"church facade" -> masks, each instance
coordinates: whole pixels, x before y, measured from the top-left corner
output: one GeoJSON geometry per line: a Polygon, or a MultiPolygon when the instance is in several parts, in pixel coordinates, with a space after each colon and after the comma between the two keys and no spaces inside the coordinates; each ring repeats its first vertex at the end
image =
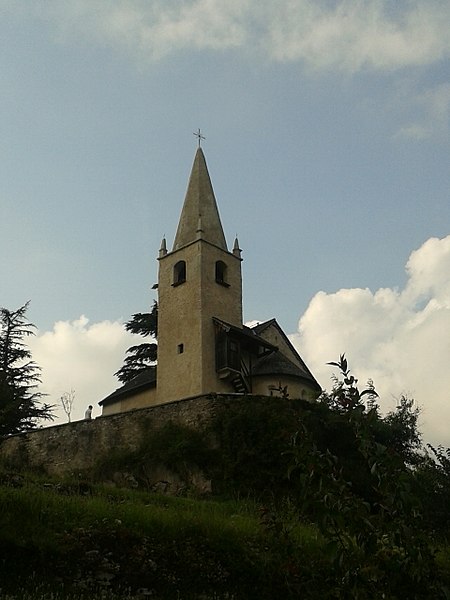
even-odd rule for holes
{"type": "Polygon", "coordinates": [[[313,400],[320,394],[320,386],[275,319],[250,328],[243,325],[241,252],[237,238],[230,252],[227,246],[214,193],[202,148],[199,146],[196,153],[172,249],[167,251],[166,239],[162,240],[159,252],[158,299],[158,364],[121,387],[100,402],[103,416],[209,394],[272,395],[313,400]]]}

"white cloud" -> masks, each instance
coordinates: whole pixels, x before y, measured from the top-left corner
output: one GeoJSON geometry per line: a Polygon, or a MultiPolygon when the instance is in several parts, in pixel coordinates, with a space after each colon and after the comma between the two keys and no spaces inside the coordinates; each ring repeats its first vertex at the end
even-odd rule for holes
{"type": "Polygon", "coordinates": [[[341,353],[346,353],[352,371],[362,383],[372,378],[381,397],[380,405],[386,410],[395,408],[395,399],[405,392],[414,398],[422,408],[422,425],[425,441],[450,446],[450,324],[450,236],[442,239],[431,238],[410,255],[407,265],[408,281],[403,290],[381,289],[374,293],[367,289],[343,289],[331,294],[320,292],[316,294],[299,323],[299,332],[290,337],[323,387],[329,389],[332,370],[326,363],[337,359],[341,353]]]}
{"type": "Polygon", "coordinates": [[[366,67],[383,70],[415,65],[429,64],[448,54],[450,49],[449,26],[450,9],[448,3],[418,0],[412,3],[405,3],[402,8],[397,7],[395,16],[389,13],[389,3],[383,0],[343,0],[331,8],[329,4],[305,1],[296,3],[283,2],[277,18],[274,10],[268,30],[270,34],[272,54],[279,60],[303,60],[313,68],[336,68],[354,73],[366,67]]]}
{"type": "Polygon", "coordinates": [[[52,331],[40,332],[28,340],[34,361],[42,368],[42,385],[39,390],[49,395],[44,401],[57,405],[58,409],[56,422],[66,422],[67,419],[61,408],[59,399],[64,392],[75,389],[75,399],[72,420],[82,419],[86,407],[91,403],[94,407],[93,416],[100,415],[99,401],[121,385],[113,375],[122,364],[126,349],[136,343],[136,337],[126,332],[121,323],[106,321],[91,324],[84,315],[77,320],[69,322],[56,322],[52,331]]]}
{"type": "Polygon", "coordinates": [[[171,53],[186,49],[205,49],[220,50],[243,45],[247,34],[245,17],[251,3],[245,0],[229,0],[223,3],[216,0],[198,0],[187,2],[170,1],[112,0],[66,0],[65,2],[39,3],[39,7],[35,9],[35,14],[43,16],[56,25],[61,39],[81,33],[102,43],[125,49],[130,55],[144,62],[156,60],[171,53]]]}
{"type": "MultiPolygon", "coordinates": [[[[248,52],[257,53],[276,61],[299,61],[314,69],[339,69],[349,72],[355,72],[365,68],[388,70],[407,66],[426,65],[448,56],[450,52],[450,6],[447,0],[415,0],[411,2],[393,4],[387,0],[343,0],[332,2],[324,0],[280,0],[276,3],[271,0],[152,0],[37,0],[27,11],[52,23],[57,29],[60,39],[75,39],[81,35],[125,51],[141,62],[153,61],[172,53],[187,50],[220,50],[240,48],[248,52]]],[[[24,10],[21,2],[2,2],[10,10],[24,10]]]]}

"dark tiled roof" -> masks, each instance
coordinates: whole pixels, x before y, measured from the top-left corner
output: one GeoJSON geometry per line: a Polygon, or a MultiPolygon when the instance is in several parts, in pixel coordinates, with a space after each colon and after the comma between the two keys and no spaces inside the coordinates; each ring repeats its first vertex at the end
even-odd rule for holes
{"type": "Polygon", "coordinates": [[[252,367],[252,375],[288,375],[302,378],[312,383],[317,384],[308,371],[302,369],[297,365],[292,362],[280,352],[276,352],[267,356],[263,357],[252,367]]]}
{"type": "Polygon", "coordinates": [[[141,391],[156,386],[156,367],[154,366],[148,368],[105,398],[99,402],[99,405],[106,405],[112,403],[141,391]]]}
{"type": "Polygon", "coordinates": [[[280,352],[271,355],[263,358],[257,363],[256,367],[262,370],[256,374],[282,374],[299,376],[313,384],[320,391],[321,387],[291,342],[274,317],[266,322],[260,323],[251,328],[259,336],[270,327],[274,327],[282,337],[291,351],[293,356],[302,364],[298,366],[291,361],[280,352]]]}

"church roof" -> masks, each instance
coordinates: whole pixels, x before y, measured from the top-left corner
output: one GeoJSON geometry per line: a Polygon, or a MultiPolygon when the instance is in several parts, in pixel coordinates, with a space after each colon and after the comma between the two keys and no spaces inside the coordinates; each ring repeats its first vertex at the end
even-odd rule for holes
{"type": "Polygon", "coordinates": [[[311,385],[317,383],[311,375],[292,362],[279,351],[274,353],[260,358],[257,363],[252,366],[252,375],[286,375],[298,377],[308,381],[311,385]]]}
{"type": "Polygon", "coordinates": [[[275,369],[286,369],[285,374],[290,374],[299,376],[313,384],[320,391],[321,387],[283,330],[274,317],[273,319],[258,324],[251,329],[259,336],[264,337],[266,330],[275,329],[281,337],[293,358],[298,363],[296,364],[281,352],[279,351],[275,354],[269,356],[267,361],[258,363],[258,374],[273,374],[285,371],[275,371],[275,369]],[[295,373],[292,369],[292,366],[295,370],[295,373]]]}
{"type": "Polygon", "coordinates": [[[226,242],[211,181],[202,149],[199,147],[196,153],[180,218],[173,246],[174,251],[198,239],[203,239],[227,251],[226,242]]]}
{"type": "Polygon", "coordinates": [[[231,333],[247,345],[247,347],[259,350],[260,353],[264,353],[277,351],[277,347],[258,335],[253,329],[246,326],[238,327],[228,323],[216,317],[213,317],[213,322],[226,332],[231,333]]]}
{"type": "Polygon", "coordinates": [[[113,392],[108,396],[99,402],[99,405],[104,406],[114,403],[122,399],[156,385],[156,367],[152,366],[147,368],[138,375],[113,392]]]}

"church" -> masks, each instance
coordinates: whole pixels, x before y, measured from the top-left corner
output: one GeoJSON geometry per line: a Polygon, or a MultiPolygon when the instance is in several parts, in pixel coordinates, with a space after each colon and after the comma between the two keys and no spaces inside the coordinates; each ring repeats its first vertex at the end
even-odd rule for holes
{"type": "Polygon", "coordinates": [[[204,154],[199,142],[194,160],[172,249],[168,250],[164,237],[159,251],[158,300],[158,356],[157,365],[148,369],[99,402],[104,416],[141,408],[213,394],[273,396],[314,401],[322,391],[320,386],[275,319],[250,327],[243,325],[241,251],[237,237],[230,252],[228,248],[204,154]]]}

